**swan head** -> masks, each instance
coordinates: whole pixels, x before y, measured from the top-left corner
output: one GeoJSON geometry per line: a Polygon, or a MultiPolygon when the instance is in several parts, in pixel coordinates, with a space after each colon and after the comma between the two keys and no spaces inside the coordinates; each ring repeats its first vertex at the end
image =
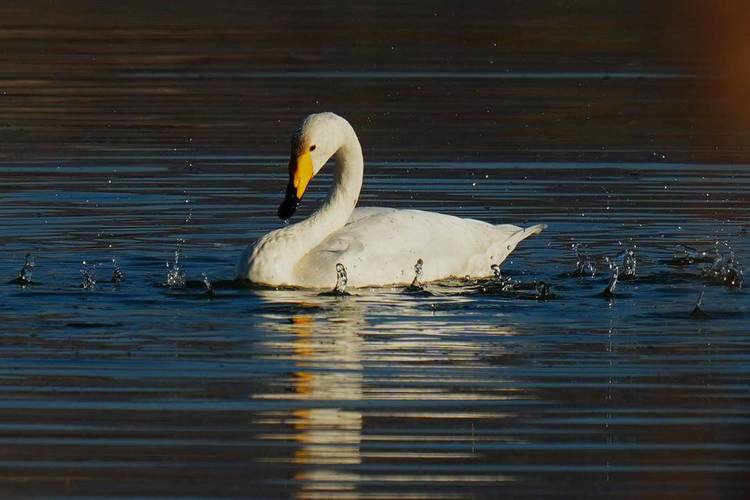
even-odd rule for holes
{"type": "Polygon", "coordinates": [[[345,119],[333,113],[327,112],[308,115],[298,127],[292,137],[289,165],[289,178],[285,197],[278,210],[279,219],[287,220],[294,214],[305,192],[310,181],[336,152],[344,141],[344,135],[351,127],[345,119]]]}

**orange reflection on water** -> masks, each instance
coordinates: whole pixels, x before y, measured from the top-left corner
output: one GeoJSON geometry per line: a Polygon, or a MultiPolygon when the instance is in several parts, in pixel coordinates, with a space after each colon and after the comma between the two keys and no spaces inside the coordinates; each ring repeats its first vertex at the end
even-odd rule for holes
{"type": "MultiPolygon", "coordinates": [[[[270,394],[262,396],[276,399],[291,398],[318,402],[335,401],[357,401],[362,399],[362,369],[360,353],[361,338],[356,333],[362,317],[354,311],[350,311],[354,316],[343,315],[340,321],[326,325],[326,336],[315,336],[316,320],[311,314],[299,314],[291,317],[290,325],[277,324],[275,328],[293,334],[291,348],[297,368],[292,377],[293,394],[270,394]],[[337,369],[330,369],[330,363],[336,364],[337,369]]],[[[362,412],[333,407],[323,403],[320,408],[298,408],[292,412],[294,432],[293,436],[265,436],[269,438],[293,439],[298,445],[291,458],[291,462],[304,467],[293,475],[302,485],[297,496],[301,498],[314,498],[321,494],[329,495],[335,492],[336,496],[355,494],[359,477],[337,470],[336,466],[357,464],[361,463],[360,449],[362,429],[362,412]]],[[[350,308],[343,308],[343,313],[347,312],[350,308]]]]}
{"type": "MultiPolygon", "coordinates": [[[[449,325],[419,301],[409,301],[396,294],[359,300],[357,296],[335,301],[310,298],[300,303],[299,294],[269,293],[265,299],[296,311],[289,316],[270,314],[266,316],[269,333],[263,348],[274,353],[284,352],[294,367],[288,377],[257,398],[299,402],[285,416],[289,431],[260,435],[262,439],[294,444],[291,455],[283,459],[296,467],[292,476],[299,486],[295,494],[300,498],[357,498],[361,493],[360,484],[373,482],[425,482],[442,481],[448,476],[407,472],[403,474],[367,473],[357,467],[367,460],[429,460],[443,462],[476,460],[479,455],[473,447],[476,443],[491,444],[499,439],[495,436],[476,436],[464,426],[455,435],[427,434],[409,435],[408,442],[437,445],[438,449],[413,450],[399,444],[405,441],[403,433],[380,430],[365,436],[363,414],[358,403],[365,400],[418,402],[428,400],[439,402],[502,401],[535,399],[534,395],[519,389],[513,379],[498,379],[491,362],[477,362],[479,355],[508,356],[505,347],[493,341],[490,345],[462,339],[457,334],[461,326],[449,325]],[[389,328],[373,331],[365,315],[391,314],[393,306],[398,306],[404,319],[390,319],[389,328]],[[406,364],[415,367],[413,371],[393,375],[380,369],[393,363],[406,364]],[[377,371],[377,383],[364,386],[364,361],[377,371]],[[453,366],[452,376],[436,384],[434,372],[441,366],[453,366]],[[363,453],[362,444],[367,440],[378,445],[363,453]],[[491,373],[495,376],[492,387],[485,387],[484,381],[491,373]],[[456,371],[456,367],[471,362],[471,371],[456,371]],[[441,444],[458,445],[459,449],[440,449],[441,444]],[[458,390],[465,383],[475,390],[458,390]],[[382,302],[385,307],[381,310],[373,305],[382,302]]],[[[454,408],[419,412],[404,408],[392,411],[385,408],[380,411],[368,410],[368,415],[376,418],[416,420],[451,419],[510,418],[511,414],[479,411],[458,411],[454,408]]],[[[478,335],[482,331],[488,339],[516,335],[512,327],[490,323],[473,325],[478,335]]],[[[454,475],[454,480],[467,482],[502,481],[514,480],[511,476],[454,475]]],[[[504,438],[503,442],[521,442],[521,438],[504,438]]],[[[455,305],[465,299],[456,298],[455,305]]]]}

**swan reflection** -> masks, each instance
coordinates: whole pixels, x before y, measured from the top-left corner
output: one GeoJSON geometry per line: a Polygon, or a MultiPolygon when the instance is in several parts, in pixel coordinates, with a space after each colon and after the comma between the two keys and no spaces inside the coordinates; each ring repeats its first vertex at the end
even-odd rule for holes
{"type": "Polygon", "coordinates": [[[269,307],[262,314],[268,335],[259,348],[278,361],[280,354],[291,367],[286,377],[279,377],[254,397],[288,403],[289,409],[265,413],[262,418],[279,422],[285,431],[260,435],[261,439],[293,444],[293,451],[283,459],[294,466],[294,480],[299,483],[298,496],[303,498],[340,496],[357,497],[360,482],[370,481],[441,480],[429,473],[365,474],[359,466],[366,460],[427,458],[448,463],[477,459],[482,454],[473,445],[484,438],[473,433],[473,421],[513,417],[496,407],[463,408],[462,402],[481,400],[510,403],[533,398],[527,393],[518,389],[516,381],[500,376],[493,365],[510,355],[501,339],[515,334],[514,329],[494,324],[471,324],[472,336],[440,316],[460,313],[463,298],[441,298],[440,307],[448,307],[449,311],[438,311],[426,300],[390,293],[344,297],[323,297],[299,291],[267,291],[262,295],[269,307]],[[454,435],[433,435],[428,422],[457,422],[454,435]],[[371,421],[365,438],[363,410],[371,421]],[[419,408],[419,401],[431,400],[430,409],[419,408]],[[362,442],[378,445],[363,453],[362,442]],[[411,435],[396,431],[401,426],[414,430],[411,435]],[[456,443],[456,449],[444,449],[444,442],[456,443]],[[419,451],[408,448],[415,443],[424,443],[419,451]],[[382,426],[382,422],[394,422],[398,427],[382,426]],[[371,377],[365,385],[365,372],[371,377]]]}
{"type": "MultiPolygon", "coordinates": [[[[335,466],[361,464],[360,446],[362,435],[362,412],[347,408],[347,402],[361,401],[363,380],[361,356],[362,339],[358,332],[364,325],[362,306],[353,301],[335,301],[333,309],[327,318],[317,318],[314,314],[303,311],[316,308],[314,302],[300,302],[296,304],[300,312],[292,315],[285,321],[271,320],[266,325],[280,336],[270,335],[268,349],[289,353],[294,363],[291,385],[283,392],[258,395],[262,398],[308,401],[313,404],[304,404],[291,412],[293,436],[263,436],[267,438],[281,438],[295,442],[297,446],[291,458],[292,463],[302,466],[293,478],[301,484],[299,496],[309,498],[321,487],[327,492],[354,492],[359,477],[337,470],[335,466]]],[[[289,296],[285,292],[267,296],[270,301],[282,301],[289,296]]]]}

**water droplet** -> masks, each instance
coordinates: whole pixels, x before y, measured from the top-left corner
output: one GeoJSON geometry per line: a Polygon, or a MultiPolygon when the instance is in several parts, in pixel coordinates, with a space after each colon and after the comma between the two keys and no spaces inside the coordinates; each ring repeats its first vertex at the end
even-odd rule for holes
{"type": "Polygon", "coordinates": [[[714,252],[714,261],[703,269],[703,275],[708,278],[734,288],[741,288],[744,280],[744,270],[741,264],[737,258],[731,245],[727,242],[716,242],[714,252]],[[722,252],[720,247],[724,247],[726,252],[722,252]]]}
{"type": "Polygon", "coordinates": [[[116,259],[113,256],[112,260],[113,268],[111,280],[112,283],[120,283],[125,280],[125,275],[121,269],[116,259]]]}
{"type": "Polygon", "coordinates": [[[20,271],[15,280],[15,282],[24,286],[31,284],[31,276],[35,263],[33,255],[28,252],[25,256],[25,261],[20,271]]]}
{"type": "Polygon", "coordinates": [[[214,289],[211,283],[206,274],[207,273],[202,273],[204,286],[206,287],[206,290],[208,294],[213,295],[214,293],[214,289]]]}
{"type": "Polygon", "coordinates": [[[80,271],[83,279],[80,285],[80,287],[86,290],[93,290],[96,284],[96,280],[94,270],[95,265],[91,265],[84,260],[82,263],[82,267],[80,271]]]}
{"type": "Polygon", "coordinates": [[[502,281],[501,267],[497,264],[492,264],[490,267],[493,272],[495,280],[500,281],[502,281]]]}
{"type": "Polygon", "coordinates": [[[691,317],[696,318],[708,318],[708,314],[705,313],[702,309],[702,304],[705,292],[705,286],[699,293],[694,307],[690,315],[691,317]]]}
{"type": "Polygon", "coordinates": [[[618,278],[621,279],[634,279],[636,276],[637,261],[634,249],[626,249],[613,259],[606,258],[607,261],[611,270],[617,268],[619,273],[618,278]]]}
{"type": "Polygon", "coordinates": [[[550,286],[546,282],[542,281],[538,281],[535,286],[536,294],[536,298],[540,300],[551,299],[553,295],[550,290],[550,286]]]}
{"type": "Polygon", "coordinates": [[[337,280],[333,291],[342,294],[346,293],[346,288],[348,280],[347,272],[345,267],[342,263],[337,263],[336,266],[337,280]]]}
{"type": "Polygon", "coordinates": [[[584,247],[579,243],[573,243],[572,249],[576,258],[576,266],[572,274],[574,276],[585,276],[589,275],[593,277],[596,275],[597,270],[596,266],[591,257],[587,253],[583,251],[584,247]]]}
{"type": "Polygon", "coordinates": [[[501,272],[501,268],[499,264],[494,264],[490,266],[492,271],[494,275],[493,280],[500,286],[500,290],[504,292],[511,291],[514,289],[514,283],[511,277],[503,277],[501,272]]]}
{"type": "Polygon", "coordinates": [[[166,266],[168,270],[166,280],[164,285],[173,288],[183,288],[186,283],[186,278],[185,273],[181,270],[179,260],[180,260],[182,239],[178,244],[174,254],[174,259],[173,263],[167,262],[166,266]]]}
{"type": "Polygon", "coordinates": [[[413,287],[417,287],[421,286],[421,282],[423,271],[423,259],[419,258],[416,263],[414,267],[415,276],[410,286],[413,287]]]}
{"type": "Polygon", "coordinates": [[[614,294],[618,282],[619,270],[618,266],[614,266],[613,273],[605,289],[602,293],[602,296],[606,298],[611,298],[614,294]]]}

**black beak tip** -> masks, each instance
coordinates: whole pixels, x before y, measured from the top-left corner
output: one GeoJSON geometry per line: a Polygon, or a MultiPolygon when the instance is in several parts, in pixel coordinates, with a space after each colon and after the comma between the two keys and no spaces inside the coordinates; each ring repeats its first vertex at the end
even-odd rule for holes
{"type": "Polygon", "coordinates": [[[278,217],[282,220],[287,220],[291,218],[294,214],[299,204],[300,200],[295,196],[289,197],[288,195],[280,205],[277,213],[278,217]]]}

